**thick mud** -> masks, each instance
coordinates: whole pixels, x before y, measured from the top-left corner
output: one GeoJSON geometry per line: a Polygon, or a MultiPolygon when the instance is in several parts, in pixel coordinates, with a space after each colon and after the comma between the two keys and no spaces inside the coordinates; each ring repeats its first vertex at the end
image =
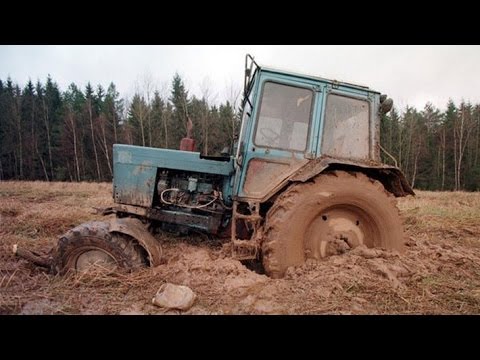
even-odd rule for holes
{"type": "Polygon", "coordinates": [[[164,234],[158,236],[164,250],[164,260],[161,265],[133,273],[94,271],[90,273],[64,276],[54,276],[27,262],[12,256],[11,247],[15,242],[39,252],[47,252],[66,229],[85,221],[100,220],[99,216],[91,214],[91,207],[111,201],[108,185],[101,188],[83,184],[77,189],[73,183],[69,188],[57,188],[55,184],[44,188],[26,183],[8,187],[0,183],[0,314],[300,314],[480,314],[480,227],[478,220],[480,213],[480,194],[419,192],[418,197],[401,199],[399,206],[405,225],[405,249],[403,253],[373,249],[362,246],[317,261],[309,260],[302,265],[289,267],[283,279],[272,279],[263,274],[255,264],[246,265],[230,258],[229,245],[209,240],[201,236],[177,238],[164,234]],[[195,304],[187,311],[162,309],[152,304],[152,298],[162,284],[167,282],[190,287],[196,294],[195,304]]]}

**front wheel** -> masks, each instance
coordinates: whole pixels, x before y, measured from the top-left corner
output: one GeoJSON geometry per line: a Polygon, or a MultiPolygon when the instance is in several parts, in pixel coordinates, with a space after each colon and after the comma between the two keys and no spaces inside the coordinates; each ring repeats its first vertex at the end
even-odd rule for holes
{"type": "Polygon", "coordinates": [[[119,233],[110,233],[108,223],[95,221],[80,225],[69,231],[59,239],[56,250],[55,259],[55,271],[62,274],[70,270],[82,272],[92,268],[92,266],[99,266],[103,268],[112,269],[118,267],[130,270],[147,266],[146,255],[145,251],[137,243],[127,236],[119,233]]]}
{"type": "Polygon", "coordinates": [[[266,216],[264,238],[262,246],[263,264],[268,275],[275,278],[282,277],[289,266],[301,265],[307,258],[321,259],[331,255],[343,253],[348,250],[362,244],[368,247],[379,247],[389,250],[403,250],[403,228],[394,197],[386,191],[381,183],[361,173],[348,173],[341,170],[318,175],[312,182],[294,184],[278,198],[266,216]]]}

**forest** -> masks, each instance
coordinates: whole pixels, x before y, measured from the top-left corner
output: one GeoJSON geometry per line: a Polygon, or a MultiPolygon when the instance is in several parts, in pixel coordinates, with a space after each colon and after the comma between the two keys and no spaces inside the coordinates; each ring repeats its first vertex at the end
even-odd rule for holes
{"type": "MultiPolygon", "coordinates": [[[[204,89],[202,99],[190,94],[182,78],[175,73],[166,96],[162,94],[149,83],[141,89],[137,89],[131,99],[122,98],[113,82],[106,89],[99,85],[95,87],[89,83],[83,89],[73,83],[63,91],[49,75],[44,83],[30,81],[22,88],[10,78],[0,81],[0,180],[85,181],[112,181],[112,144],[119,143],[176,149],[186,133],[186,116],[190,117],[193,122],[193,134],[197,150],[207,155],[218,155],[224,147],[232,147],[239,127],[240,117],[238,103],[240,92],[232,93],[229,100],[217,105],[211,99],[208,89],[204,89]]],[[[450,99],[444,112],[428,102],[422,110],[408,106],[401,112],[395,108],[381,119],[381,133],[382,155],[385,162],[401,168],[414,188],[425,190],[460,190],[475,191],[480,190],[480,105],[463,101],[457,105],[450,99]]]]}

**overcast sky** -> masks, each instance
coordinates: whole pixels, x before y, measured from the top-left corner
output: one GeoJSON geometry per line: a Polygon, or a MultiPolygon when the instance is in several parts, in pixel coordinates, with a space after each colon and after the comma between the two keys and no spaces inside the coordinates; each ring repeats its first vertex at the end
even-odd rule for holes
{"type": "Polygon", "coordinates": [[[457,103],[462,99],[480,104],[480,46],[317,46],[254,46],[246,45],[224,46],[187,46],[183,45],[155,46],[121,46],[115,45],[75,46],[10,46],[0,45],[0,79],[4,80],[9,76],[22,87],[28,79],[44,81],[49,73],[64,91],[71,82],[83,87],[88,81],[95,85],[100,84],[106,88],[110,82],[114,82],[122,96],[132,96],[136,83],[141,83],[146,76],[151,78],[161,92],[167,95],[168,87],[175,72],[182,76],[191,94],[201,96],[202,88],[209,87],[211,99],[222,101],[228,97],[228,89],[233,86],[240,90],[243,85],[244,55],[250,52],[260,64],[366,85],[392,97],[396,105],[402,109],[408,104],[421,109],[428,101],[443,109],[450,97],[457,103]]]}

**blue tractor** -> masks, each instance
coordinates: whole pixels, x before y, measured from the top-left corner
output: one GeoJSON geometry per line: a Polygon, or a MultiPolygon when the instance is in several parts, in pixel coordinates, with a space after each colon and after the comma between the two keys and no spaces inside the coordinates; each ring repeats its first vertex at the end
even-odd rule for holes
{"type": "Polygon", "coordinates": [[[114,167],[113,194],[115,206],[104,210],[103,214],[116,214],[110,221],[83,224],[69,231],[59,239],[55,252],[54,269],[61,273],[71,270],[81,270],[98,261],[132,269],[144,266],[156,266],[162,262],[162,249],[155,236],[158,231],[171,231],[182,234],[201,232],[229,239],[232,257],[241,260],[256,260],[262,262],[266,275],[277,278],[283,276],[288,267],[301,264],[308,258],[320,259],[333,254],[340,254],[359,245],[403,250],[403,229],[394,198],[415,194],[398,167],[381,163],[380,126],[381,117],[391,109],[393,101],[368,87],[259,66],[249,54],[245,61],[244,95],[241,106],[241,129],[234,148],[218,157],[204,155],[193,151],[193,140],[188,136],[183,140],[179,150],[172,150],[115,144],[113,148],[114,167]]]}

